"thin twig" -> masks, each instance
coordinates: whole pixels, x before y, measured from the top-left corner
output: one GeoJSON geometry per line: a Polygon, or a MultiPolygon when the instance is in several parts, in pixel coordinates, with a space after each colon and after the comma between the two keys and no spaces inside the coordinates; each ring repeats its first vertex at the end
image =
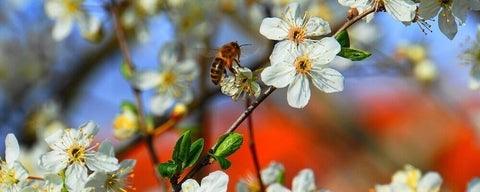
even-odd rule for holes
{"type": "MultiPolygon", "coordinates": [[[[256,147],[254,140],[254,135],[253,126],[252,117],[251,115],[248,117],[247,124],[249,136],[249,145],[250,151],[252,156],[258,182],[259,188],[260,186],[260,191],[263,192],[265,191],[265,188],[263,184],[263,180],[262,180],[260,167],[256,147]]],[[[250,98],[247,98],[246,107],[247,109],[250,104],[251,101],[250,98]]]]}
{"type": "MultiPolygon", "coordinates": [[[[153,164],[158,164],[159,162],[158,158],[154,149],[152,136],[148,132],[144,117],[143,101],[141,95],[141,90],[132,87],[132,91],[134,95],[136,107],[137,107],[138,115],[139,126],[143,134],[143,138],[145,141],[153,164]]],[[[119,19],[118,11],[115,2],[111,1],[112,5],[108,8],[113,18],[114,23],[115,27],[115,31],[118,43],[125,62],[129,70],[133,72],[135,71],[135,67],[132,61],[128,47],[123,27],[119,19]]]]}
{"type": "Polygon", "coordinates": [[[376,9],[377,8],[373,7],[366,10],[362,13],[344,23],[336,32],[332,37],[336,37],[341,31],[345,30],[355,23],[359,20],[372,13],[376,11],[376,9]]]}

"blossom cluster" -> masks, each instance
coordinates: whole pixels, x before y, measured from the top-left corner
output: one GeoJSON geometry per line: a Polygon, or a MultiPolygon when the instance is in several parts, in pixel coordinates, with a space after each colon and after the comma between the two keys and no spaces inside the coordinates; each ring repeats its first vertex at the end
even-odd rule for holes
{"type": "Polygon", "coordinates": [[[319,90],[328,93],[343,91],[343,76],[337,71],[327,66],[336,56],[340,52],[341,46],[333,37],[325,37],[319,40],[309,39],[309,37],[325,35],[331,32],[329,24],[321,18],[315,17],[311,17],[306,13],[301,15],[300,4],[296,3],[292,3],[286,7],[281,18],[265,18],[260,27],[260,33],[268,39],[279,41],[275,46],[270,57],[271,66],[265,68],[261,74],[261,78],[264,83],[279,88],[288,87],[287,100],[289,105],[296,108],[302,108],[306,106],[309,100],[311,95],[309,86],[311,81],[319,90]]]}
{"type": "Polygon", "coordinates": [[[45,140],[51,150],[41,155],[38,161],[38,166],[46,172],[42,178],[35,175],[31,176],[20,160],[20,148],[16,138],[13,134],[8,134],[5,140],[5,160],[0,160],[0,191],[20,191],[24,192],[35,191],[73,191],[85,192],[88,191],[118,191],[127,190],[133,187],[127,182],[136,163],[136,160],[126,159],[119,163],[115,155],[113,146],[109,141],[104,141],[100,144],[92,144],[93,138],[98,131],[98,127],[94,122],[90,121],[80,126],[78,129],[61,129],[46,138],[45,140]]]}

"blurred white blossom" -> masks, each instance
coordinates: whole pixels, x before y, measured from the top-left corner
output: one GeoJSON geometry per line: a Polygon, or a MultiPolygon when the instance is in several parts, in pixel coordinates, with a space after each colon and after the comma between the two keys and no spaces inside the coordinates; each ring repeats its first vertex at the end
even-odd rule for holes
{"type": "Polygon", "coordinates": [[[375,185],[375,192],[436,192],[440,191],[440,187],[442,182],[442,178],[440,176],[437,172],[429,172],[423,176],[420,170],[410,165],[406,165],[404,169],[396,172],[392,177],[392,181],[390,184],[382,185],[375,185]]]}
{"type": "Polygon", "coordinates": [[[163,115],[175,102],[175,101],[186,104],[193,100],[193,93],[191,85],[193,80],[198,77],[199,71],[198,66],[195,60],[190,58],[187,58],[180,60],[174,44],[169,43],[164,46],[160,52],[160,61],[163,67],[158,71],[149,70],[143,71],[139,71],[133,74],[132,83],[135,87],[141,90],[146,90],[154,88],[156,92],[155,96],[151,100],[150,104],[152,113],[159,115],[163,115]]]}
{"type": "MultiPolygon", "coordinates": [[[[381,0],[377,1],[369,0],[338,0],[340,4],[349,7],[357,9],[360,14],[369,9],[374,7],[377,9],[380,7],[384,7],[386,12],[390,14],[397,20],[403,22],[410,22],[414,19],[416,12],[416,6],[414,2],[410,0],[381,0]]],[[[365,18],[368,23],[373,17],[373,13],[365,18]]]]}
{"type": "Polygon", "coordinates": [[[460,56],[461,59],[467,64],[472,65],[470,72],[469,85],[470,89],[476,89],[480,88],[480,25],[478,25],[477,28],[477,32],[476,39],[469,48],[466,49],[460,56]]]}
{"type": "Polygon", "coordinates": [[[292,190],[290,190],[278,183],[275,183],[268,186],[266,190],[268,192],[302,192],[313,191],[317,190],[316,183],[313,170],[309,169],[303,169],[293,178],[292,185],[292,190]]]}

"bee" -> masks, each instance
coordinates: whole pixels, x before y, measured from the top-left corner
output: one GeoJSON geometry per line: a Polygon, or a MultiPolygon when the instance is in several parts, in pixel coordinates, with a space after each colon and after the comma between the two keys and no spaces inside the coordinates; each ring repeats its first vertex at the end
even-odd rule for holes
{"type": "Polygon", "coordinates": [[[240,65],[241,46],[248,45],[249,44],[244,44],[240,45],[235,41],[236,42],[231,42],[223,45],[218,51],[215,58],[213,60],[211,65],[210,72],[211,81],[216,85],[219,83],[223,76],[225,76],[227,72],[226,73],[226,68],[228,68],[233,74],[237,74],[233,66],[234,62],[235,64],[240,65]]]}

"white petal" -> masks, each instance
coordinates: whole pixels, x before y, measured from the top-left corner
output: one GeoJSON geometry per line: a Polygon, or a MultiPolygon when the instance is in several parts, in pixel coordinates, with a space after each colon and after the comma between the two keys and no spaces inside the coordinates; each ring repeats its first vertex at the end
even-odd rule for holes
{"type": "Polygon", "coordinates": [[[18,142],[15,136],[11,133],[7,135],[5,139],[5,159],[7,164],[11,164],[17,160],[20,154],[20,150],[18,142]]]}
{"type": "Polygon", "coordinates": [[[271,65],[282,64],[293,64],[297,56],[297,47],[294,42],[286,40],[287,41],[283,41],[276,43],[271,54],[269,58],[271,63],[271,65]]]}
{"type": "Polygon", "coordinates": [[[75,191],[73,192],[81,191],[84,187],[84,183],[85,185],[88,176],[87,173],[87,168],[79,164],[75,163],[69,166],[68,166],[65,172],[66,180],[65,178],[65,183],[69,191],[75,191]]]}
{"type": "Polygon", "coordinates": [[[391,191],[394,192],[417,192],[413,190],[410,186],[405,183],[392,183],[391,186],[391,191]]]}
{"type": "Polygon", "coordinates": [[[97,124],[90,120],[83,124],[78,128],[82,130],[82,131],[83,132],[78,134],[82,134],[83,137],[87,137],[88,138],[92,136],[97,134],[99,129],[97,124]]]}
{"type": "Polygon", "coordinates": [[[291,191],[280,184],[279,183],[275,183],[267,187],[266,192],[289,192],[291,191]]]}
{"type": "Polygon", "coordinates": [[[207,176],[202,179],[200,189],[201,192],[214,192],[212,191],[219,192],[226,192],[229,178],[227,174],[221,171],[216,171],[211,173],[207,176]]]}
{"type": "Polygon", "coordinates": [[[108,177],[106,173],[101,171],[96,171],[88,176],[87,181],[85,184],[85,187],[88,188],[92,187],[97,189],[98,190],[102,189],[104,187],[106,180],[107,182],[108,177]]]}
{"type": "Polygon", "coordinates": [[[281,174],[284,174],[285,170],[284,166],[282,164],[275,162],[271,162],[267,168],[262,170],[261,173],[261,177],[264,185],[268,185],[267,186],[276,182],[281,174]]]}
{"type": "Polygon", "coordinates": [[[199,192],[200,187],[198,183],[193,179],[189,179],[185,181],[182,185],[182,192],[199,192]]]}
{"type": "Polygon", "coordinates": [[[50,172],[57,173],[58,173],[67,166],[66,161],[68,160],[68,156],[66,154],[61,151],[55,150],[48,152],[41,155],[38,162],[39,166],[43,169],[50,172]]]}
{"type": "Polygon", "coordinates": [[[303,21],[299,20],[300,16],[300,4],[297,2],[292,2],[294,3],[290,3],[285,9],[283,13],[287,22],[294,23],[298,24],[302,22],[303,21]],[[298,21],[300,22],[297,22],[298,21]]]}
{"type": "Polygon", "coordinates": [[[64,130],[62,129],[60,129],[56,131],[52,134],[46,138],[45,139],[45,140],[49,147],[55,150],[57,147],[54,146],[55,143],[60,141],[64,133],[64,130]]]}
{"type": "Polygon", "coordinates": [[[420,180],[417,187],[417,192],[426,192],[435,191],[439,190],[442,183],[442,179],[438,173],[434,172],[429,172],[423,176],[420,180]]]}
{"type": "Polygon", "coordinates": [[[331,30],[328,22],[327,22],[320,18],[316,17],[313,17],[309,19],[305,26],[306,26],[306,35],[309,36],[318,36],[327,34],[331,32],[331,30]]]}
{"type": "Polygon", "coordinates": [[[98,148],[98,152],[109,156],[115,156],[115,154],[113,146],[111,143],[112,142],[107,141],[103,141],[98,148]]]}
{"type": "Polygon", "coordinates": [[[429,19],[435,17],[439,11],[441,7],[439,6],[438,1],[432,0],[428,0],[424,1],[421,1],[419,5],[419,10],[418,12],[419,16],[425,19],[429,19]]]}
{"type": "Polygon", "coordinates": [[[53,18],[57,18],[61,17],[65,15],[65,10],[63,6],[60,2],[60,1],[51,0],[47,0],[45,3],[45,12],[48,17],[53,18]]]}
{"type": "Polygon", "coordinates": [[[120,167],[119,169],[123,170],[121,171],[117,171],[117,174],[119,178],[121,178],[129,175],[133,170],[136,164],[136,160],[134,159],[126,159],[121,162],[120,163],[120,167]]]}
{"type": "Polygon", "coordinates": [[[56,174],[55,174],[47,173],[49,174],[45,174],[45,183],[44,187],[49,187],[47,188],[51,189],[51,192],[60,192],[63,186],[63,182],[61,177],[56,174]]]}
{"type": "Polygon", "coordinates": [[[273,86],[277,88],[281,88],[285,87],[293,81],[295,74],[295,70],[293,66],[281,65],[273,65],[264,69],[261,74],[261,78],[263,82],[267,85],[269,85],[273,86]]]}
{"type": "Polygon", "coordinates": [[[159,116],[163,115],[166,111],[168,109],[174,104],[174,99],[170,97],[162,95],[156,95],[156,96],[152,98],[150,104],[151,108],[151,112],[156,115],[160,115],[159,116]]]}
{"type": "Polygon", "coordinates": [[[287,100],[289,105],[295,108],[302,108],[306,106],[309,100],[311,95],[310,91],[308,78],[304,75],[296,74],[294,80],[290,84],[287,91],[287,100]]]}
{"type": "Polygon", "coordinates": [[[175,66],[178,60],[179,55],[178,54],[178,44],[174,42],[166,42],[162,47],[159,54],[159,59],[162,66],[175,66]]]}
{"type": "Polygon", "coordinates": [[[476,192],[480,191],[480,178],[475,178],[471,180],[468,184],[467,188],[467,192],[476,192]]]}
{"type": "Polygon", "coordinates": [[[375,188],[375,192],[392,192],[392,190],[390,186],[391,185],[376,185],[375,188]]]}
{"type": "Polygon", "coordinates": [[[305,169],[301,171],[300,172],[298,175],[294,177],[292,187],[292,191],[295,192],[314,191],[316,188],[314,175],[313,170],[309,169],[305,169]]]}
{"type": "Polygon", "coordinates": [[[319,64],[321,65],[330,63],[336,56],[340,51],[341,47],[337,40],[335,40],[335,38],[330,37],[326,37],[318,41],[313,41],[312,43],[308,43],[306,48],[305,48],[307,53],[312,61],[314,66],[315,65],[319,64]]]}
{"type": "Polygon", "coordinates": [[[145,90],[153,88],[159,85],[161,81],[161,78],[160,73],[159,73],[155,71],[139,71],[135,73],[134,73],[132,77],[131,82],[135,87],[141,90],[145,90]]]}
{"type": "Polygon", "coordinates": [[[73,26],[73,20],[71,19],[58,19],[53,29],[52,35],[55,40],[60,41],[62,40],[70,34],[72,30],[73,26]]]}
{"type": "Polygon", "coordinates": [[[330,68],[313,68],[311,72],[311,78],[313,82],[314,85],[320,90],[325,92],[326,93],[338,92],[343,90],[344,86],[344,79],[342,75],[342,74],[335,70],[330,68]]]}
{"type": "Polygon", "coordinates": [[[186,60],[176,64],[174,68],[176,72],[184,78],[190,81],[198,77],[200,70],[198,66],[196,61],[192,59],[188,59],[186,60]]]}
{"type": "Polygon", "coordinates": [[[287,39],[288,37],[289,25],[282,20],[278,18],[264,18],[260,26],[260,31],[259,29],[260,34],[261,34],[267,38],[273,40],[280,40],[287,39]]]}
{"type": "Polygon", "coordinates": [[[452,5],[451,7],[453,14],[457,17],[460,22],[460,24],[464,24],[466,20],[467,12],[468,12],[470,8],[470,4],[471,0],[455,0],[452,5]]]}
{"type": "Polygon", "coordinates": [[[440,12],[439,16],[438,21],[439,19],[439,27],[442,33],[446,36],[451,40],[453,39],[457,32],[457,25],[454,17],[451,11],[452,10],[448,10],[444,9],[440,12]]]}
{"type": "Polygon", "coordinates": [[[116,157],[101,153],[102,152],[96,152],[93,157],[87,158],[85,159],[86,163],[86,164],[90,170],[95,171],[101,171],[110,172],[114,171],[118,169],[118,161],[116,157]]]}
{"type": "Polygon", "coordinates": [[[16,179],[17,179],[21,182],[22,182],[26,181],[29,176],[28,172],[24,166],[18,161],[15,161],[11,164],[15,174],[16,179]]]}
{"type": "Polygon", "coordinates": [[[385,8],[387,12],[391,14],[398,20],[402,22],[410,22],[413,20],[416,13],[416,8],[417,8],[414,2],[410,0],[384,0],[385,2],[385,8]]]}

